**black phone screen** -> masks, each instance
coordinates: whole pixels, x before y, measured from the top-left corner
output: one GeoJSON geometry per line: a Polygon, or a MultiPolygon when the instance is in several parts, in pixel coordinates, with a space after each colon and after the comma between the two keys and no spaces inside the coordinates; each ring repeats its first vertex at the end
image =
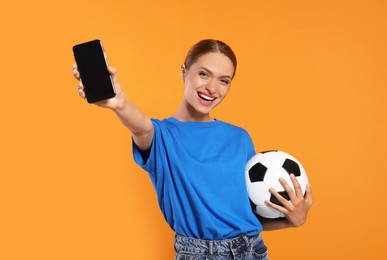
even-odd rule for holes
{"type": "Polygon", "coordinates": [[[75,59],[82,82],[83,83],[87,101],[91,103],[111,98],[115,96],[115,92],[113,84],[109,73],[107,69],[107,64],[102,46],[100,40],[95,40],[83,43],[74,46],[73,51],[75,59]]]}

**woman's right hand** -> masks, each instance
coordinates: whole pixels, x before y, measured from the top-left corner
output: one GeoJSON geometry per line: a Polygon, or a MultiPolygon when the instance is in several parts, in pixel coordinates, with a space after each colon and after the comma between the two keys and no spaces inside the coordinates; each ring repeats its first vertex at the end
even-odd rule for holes
{"type": "MultiPolygon", "coordinates": [[[[117,69],[114,68],[109,66],[107,69],[112,79],[116,94],[115,97],[108,99],[100,101],[93,103],[99,106],[105,108],[109,108],[113,110],[119,109],[123,104],[124,103],[126,98],[124,93],[118,81],[117,73],[117,69]]],[[[78,94],[84,99],[86,98],[85,92],[84,90],[84,86],[80,78],[80,74],[79,72],[76,63],[75,65],[74,63],[72,72],[74,77],[80,82],[77,85],[78,94]]]]}

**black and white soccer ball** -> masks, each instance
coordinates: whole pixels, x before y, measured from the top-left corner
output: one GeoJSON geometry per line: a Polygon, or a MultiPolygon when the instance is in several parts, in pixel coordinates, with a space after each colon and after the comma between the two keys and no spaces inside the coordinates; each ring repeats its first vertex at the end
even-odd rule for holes
{"type": "Polygon", "coordinates": [[[274,151],[260,152],[255,155],[247,162],[245,172],[247,188],[252,208],[254,212],[263,217],[272,219],[285,217],[285,215],[269,206],[265,202],[266,199],[278,205],[282,205],[269,191],[270,186],[273,188],[286,199],[290,200],[289,196],[279,181],[280,177],[284,178],[294,192],[294,188],[289,174],[293,173],[298,181],[301,187],[304,196],[308,180],[305,170],[299,161],[292,156],[282,151],[274,151]]]}

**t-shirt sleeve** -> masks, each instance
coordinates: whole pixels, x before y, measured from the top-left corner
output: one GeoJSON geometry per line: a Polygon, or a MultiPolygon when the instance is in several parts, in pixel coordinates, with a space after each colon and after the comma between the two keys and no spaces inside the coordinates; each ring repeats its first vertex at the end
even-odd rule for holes
{"type": "Polygon", "coordinates": [[[148,160],[149,156],[150,156],[151,148],[150,146],[148,149],[144,150],[140,149],[134,141],[132,137],[132,144],[134,148],[135,149],[136,149],[141,156],[142,158],[142,164],[144,164],[145,165],[148,160]]]}
{"type": "Polygon", "coordinates": [[[134,161],[142,168],[146,171],[151,174],[156,174],[157,171],[156,166],[157,168],[156,157],[156,146],[159,139],[161,139],[161,134],[160,127],[156,120],[152,119],[152,123],[154,127],[154,134],[150,148],[147,150],[142,150],[137,146],[132,137],[132,150],[134,161]]]}
{"type": "Polygon", "coordinates": [[[243,130],[245,131],[245,137],[244,139],[246,151],[248,160],[256,154],[255,147],[254,149],[254,144],[250,136],[247,131],[243,130]]]}

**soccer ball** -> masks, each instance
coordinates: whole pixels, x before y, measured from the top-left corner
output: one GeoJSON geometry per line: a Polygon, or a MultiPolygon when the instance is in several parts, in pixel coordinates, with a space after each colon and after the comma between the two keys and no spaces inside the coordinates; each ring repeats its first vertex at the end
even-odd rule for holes
{"type": "Polygon", "coordinates": [[[245,170],[246,183],[251,205],[254,212],[263,217],[272,219],[279,218],[285,218],[284,214],[272,208],[265,203],[265,200],[269,200],[278,205],[282,205],[269,191],[270,187],[274,188],[281,195],[288,200],[290,200],[289,196],[282,186],[279,181],[280,177],[284,178],[294,192],[294,188],[289,174],[293,173],[300,184],[302,190],[302,194],[305,195],[306,186],[308,183],[308,179],[305,171],[300,162],[290,155],[282,151],[274,151],[260,152],[255,155],[247,162],[245,170]]]}

